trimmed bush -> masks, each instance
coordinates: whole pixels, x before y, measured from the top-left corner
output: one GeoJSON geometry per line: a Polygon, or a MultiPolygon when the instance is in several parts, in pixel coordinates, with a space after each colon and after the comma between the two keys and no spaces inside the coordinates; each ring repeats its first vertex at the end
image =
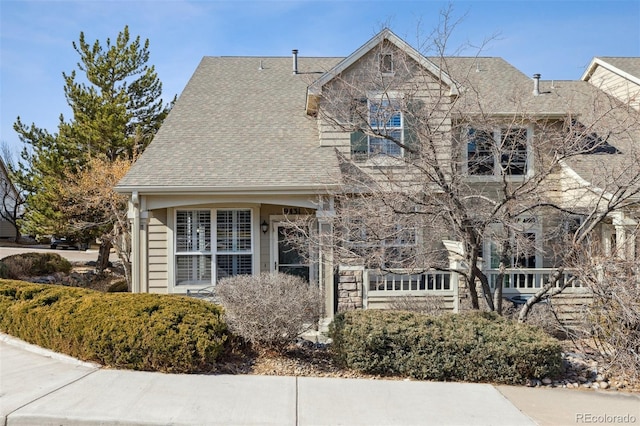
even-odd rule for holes
{"type": "Polygon", "coordinates": [[[71,271],[72,267],[71,263],[66,259],[56,253],[44,253],[31,252],[8,256],[0,261],[6,266],[6,273],[3,273],[3,277],[16,279],[22,277],[27,277],[52,274],[58,272],[67,273],[71,271]]]}
{"type": "Polygon", "coordinates": [[[257,276],[240,275],[220,280],[216,287],[215,294],[225,309],[225,318],[231,331],[236,335],[255,345],[277,350],[281,350],[295,341],[297,336],[318,324],[322,307],[322,296],[317,286],[311,284],[298,277],[281,273],[263,273],[257,276]]]}
{"type": "Polygon", "coordinates": [[[167,295],[116,293],[105,293],[84,289],[59,286],[34,284],[17,281],[0,280],[0,330],[31,343],[87,361],[91,361],[115,368],[183,373],[209,371],[214,367],[228,337],[226,326],[222,318],[222,309],[214,304],[186,297],[167,295]]]}
{"type": "Polygon", "coordinates": [[[479,312],[433,316],[409,312],[364,310],[338,314],[330,326],[329,334],[333,341],[332,350],[338,361],[346,367],[373,374],[405,376],[423,380],[485,382],[512,384],[523,384],[527,379],[553,377],[561,372],[561,349],[558,341],[536,328],[506,320],[494,314],[479,312]]]}

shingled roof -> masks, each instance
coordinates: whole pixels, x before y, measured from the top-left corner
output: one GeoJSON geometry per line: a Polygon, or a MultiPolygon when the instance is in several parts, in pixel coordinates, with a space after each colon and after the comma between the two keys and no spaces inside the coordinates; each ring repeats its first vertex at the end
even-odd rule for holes
{"type": "MultiPolygon", "coordinates": [[[[320,146],[316,117],[306,114],[307,98],[310,89],[328,81],[345,66],[356,65],[347,58],[298,58],[299,73],[292,73],[292,57],[204,57],[153,141],[116,188],[120,191],[168,192],[319,191],[337,182],[340,175],[339,161],[333,148],[320,146]]],[[[502,59],[493,57],[449,57],[445,58],[425,58],[425,62],[442,70],[449,85],[456,84],[460,90],[457,106],[464,114],[482,111],[493,115],[520,114],[541,117],[579,117],[587,121],[593,118],[593,105],[605,94],[587,81],[540,81],[540,95],[533,95],[533,80],[502,59]]],[[[605,163],[611,167],[627,167],[626,156],[618,154],[635,149],[639,139],[636,131],[613,133],[603,130],[618,153],[603,155],[585,155],[571,159],[568,163],[579,175],[590,182],[597,183],[598,175],[594,170],[602,169],[605,163]]],[[[640,76],[640,58],[601,58],[606,62],[635,76],[640,76]]],[[[391,41],[395,40],[387,29],[384,35],[391,41]]]]}
{"type": "Polygon", "coordinates": [[[340,60],[336,58],[299,58],[300,75],[293,75],[291,57],[204,57],[153,141],[118,185],[119,191],[186,191],[263,190],[323,188],[338,176],[338,163],[333,149],[321,148],[315,119],[305,114],[305,96],[308,84],[340,60]]]}

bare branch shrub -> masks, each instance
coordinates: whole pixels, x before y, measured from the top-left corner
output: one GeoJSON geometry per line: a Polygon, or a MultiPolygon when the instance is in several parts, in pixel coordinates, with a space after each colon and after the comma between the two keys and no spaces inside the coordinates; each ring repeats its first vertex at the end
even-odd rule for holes
{"type": "Polygon", "coordinates": [[[254,345],[277,350],[282,350],[304,332],[317,326],[321,314],[323,299],[319,288],[296,276],[280,273],[264,273],[255,276],[239,275],[220,280],[215,289],[216,296],[225,309],[225,318],[231,331],[254,345]]]}
{"type": "MultiPolygon", "coordinates": [[[[551,336],[561,339],[566,338],[570,330],[561,322],[554,306],[552,302],[545,300],[545,302],[535,304],[531,309],[524,322],[529,325],[537,327],[541,329],[551,336]]],[[[517,321],[521,307],[508,301],[503,313],[507,317],[517,321]]]]}
{"type": "MultiPolygon", "coordinates": [[[[577,260],[580,267],[582,280],[592,293],[593,303],[587,307],[585,316],[587,331],[590,335],[592,344],[599,353],[604,356],[612,373],[637,383],[640,381],[640,267],[636,261],[626,261],[620,251],[613,251],[610,256],[597,256],[593,252],[585,250],[577,260]]],[[[619,249],[626,249],[623,245],[619,249]]]]}

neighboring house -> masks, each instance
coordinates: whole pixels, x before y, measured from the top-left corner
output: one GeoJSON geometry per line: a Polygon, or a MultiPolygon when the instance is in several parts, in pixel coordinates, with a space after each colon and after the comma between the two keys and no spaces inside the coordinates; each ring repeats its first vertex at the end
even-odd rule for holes
{"type": "MultiPolygon", "coordinates": [[[[424,71],[432,79],[415,83],[422,92],[437,91],[443,98],[460,96],[467,113],[480,115],[493,110],[492,119],[517,115],[513,96],[521,97],[517,107],[536,111],[541,119],[576,117],[585,120],[588,99],[601,90],[610,90],[624,101],[637,104],[638,58],[596,58],[581,81],[550,82],[531,79],[500,58],[447,58],[446,63],[425,57],[388,30],[384,30],[346,58],[326,58],[292,57],[204,57],[156,136],[116,189],[131,196],[129,207],[132,231],[133,292],[184,293],[215,285],[220,278],[238,274],[257,274],[264,271],[282,271],[302,275],[325,290],[327,317],[342,309],[386,306],[394,296],[436,293],[446,298],[449,307],[457,311],[460,299],[458,277],[448,272],[426,272],[419,276],[396,274],[385,275],[362,266],[336,264],[329,248],[302,257],[289,243],[283,231],[287,220],[298,217],[313,217],[310,233],[320,240],[333,234],[334,192],[340,189],[345,162],[374,177],[386,166],[376,162],[372,153],[394,159],[408,154],[409,146],[399,146],[385,140],[338,129],[317,112],[330,92],[340,89],[335,76],[358,75],[374,62],[383,76],[402,72],[393,58],[401,52],[409,65],[424,71]],[[627,86],[605,83],[600,68],[626,78],[627,86]],[[474,103],[465,84],[481,94],[482,104],[474,103]]],[[[460,142],[452,130],[443,138],[442,155],[448,156],[455,145],[464,153],[460,171],[479,183],[499,182],[505,172],[512,178],[536,173],[531,151],[535,125],[531,122],[508,136],[499,124],[488,130],[474,130],[473,142],[460,142]],[[511,137],[511,155],[508,166],[497,156],[487,154],[484,143],[511,137]]],[[[583,200],[606,196],[606,188],[600,188],[593,167],[623,166],[623,156],[584,155],[566,160],[558,171],[561,193],[579,193],[583,200]]],[[[518,261],[505,295],[535,293],[543,277],[550,275],[553,261],[540,251],[518,261]]],[[[622,211],[611,217],[610,225],[601,231],[607,245],[621,245],[637,224],[637,213],[622,211]]],[[[404,143],[410,144],[410,122],[398,113],[377,121],[371,118],[368,125],[384,129],[404,143]]],[[[491,277],[499,272],[493,259],[491,241],[487,240],[483,267],[491,277]]],[[[461,248],[455,241],[444,240],[452,268],[458,268],[461,248]]],[[[528,234],[534,241],[543,221],[530,223],[528,234]]],[[[355,99],[369,112],[374,111],[366,99],[355,99]]],[[[442,117],[451,130],[455,119],[447,116],[442,117]]],[[[628,250],[630,258],[637,255],[635,243],[628,250]]],[[[359,105],[347,107],[346,114],[353,114],[359,105]]],[[[624,139],[613,149],[618,149],[630,140],[624,139]]]]}
{"type": "Polygon", "coordinates": [[[7,169],[1,158],[0,161],[0,192],[2,204],[0,204],[0,208],[2,211],[0,215],[0,239],[12,239],[16,237],[16,227],[6,218],[13,218],[14,220],[20,216],[22,212],[22,208],[20,203],[16,203],[20,196],[18,191],[9,177],[7,169]]]}

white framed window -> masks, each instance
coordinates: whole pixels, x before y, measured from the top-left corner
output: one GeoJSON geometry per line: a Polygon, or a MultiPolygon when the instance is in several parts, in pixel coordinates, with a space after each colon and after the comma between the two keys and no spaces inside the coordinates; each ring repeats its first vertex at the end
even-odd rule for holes
{"type": "Polygon", "coordinates": [[[248,274],[252,274],[252,217],[251,210],[245,210],[236,209],[232,210],[216,210],[216,274],[218,279],[229,276],[248,274]]]}
{"type": "Polygon", "coordinates": [[[506,127],[486,129],[481,129],[470,127],[463,130],[463,138],[465,142],[465,168],[468,176],[524,176],[530,174],[532,170],[530,149],[532,134],[532,127],[506,127]]]}
{"type": "Polygon", "coordinates": [[[177,211],[175,221],[175,285],[210,285],[212,276],[211,261],[212,256],[211,249],[211,212],[207,210],[192,210],[188,211],[177,211]]]}
{"type": "Polygon", "coordinates": [[[251,209],[213,209],[175,210],[174,245],[174,284],[178,287],[213,285],[219,278],[242,274],[252,274],[254,267],[254,238],[253,213],[251,209]]]}

